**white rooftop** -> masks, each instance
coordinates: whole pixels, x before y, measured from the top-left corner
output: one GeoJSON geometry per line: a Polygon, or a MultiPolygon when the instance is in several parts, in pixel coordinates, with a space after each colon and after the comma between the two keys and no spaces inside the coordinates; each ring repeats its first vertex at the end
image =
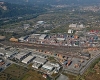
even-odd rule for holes
{"type": "Polygon", "coordinates": [[[30,56],[29,56],[23,60],[22,61],[22,62],[28,64],[26,63],[34,58],[36,57],[30,56]]]}

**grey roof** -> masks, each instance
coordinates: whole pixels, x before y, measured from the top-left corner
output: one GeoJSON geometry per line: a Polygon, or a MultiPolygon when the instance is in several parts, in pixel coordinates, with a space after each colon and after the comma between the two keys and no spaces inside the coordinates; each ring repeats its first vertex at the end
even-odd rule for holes
{"type": "Polygon", "coordinates": [[[26,63],[36,57],[31,56],[28,56],[28,57],[21,61],[24,63],[26,63]]]}
{"type": "Polygon", "coordinates": [[[34,62],[42,64],[43,64],[48,60],[41,58],[37,57],[32,61],[34,62]]]}
{"type": "Polygon", "coordinates": [[[30,53],[28,52],[20,52],[19,54],[15,55],[15,58],[19,59],[19,60],[24,56],[30,53]]]}

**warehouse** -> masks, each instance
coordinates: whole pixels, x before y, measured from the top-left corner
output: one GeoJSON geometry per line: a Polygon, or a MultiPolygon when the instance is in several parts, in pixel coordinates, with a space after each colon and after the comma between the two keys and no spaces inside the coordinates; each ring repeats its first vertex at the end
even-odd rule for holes
{"type": "Polygon", "coordinates": [[[6,57],[9,58],[14,57],[14,54],[15,56],[18,52],[17,51],[11,52],[11,51],[7,51],[6,53],[6,57]]]}
{"type": "Polygon", "coordinates": [[[29,56],[23,60],[22,59],[22,63],[23,63],[27,64],[31,62],[35,57],[31,56],[29,56]]]}
{"type": "Polygon", "coordinates": [[[44,64],[48,61],[47,60],[42,58],[36,57],[33,61],[33,62],[38,63],[43,65],[44,64]]]}
{"type": "Polygon", "coordinates": [[[71,30],[70,28],[68,31],[69,34],[72,34],[73,32],[72,28],[71,30]]]}
{"type": "Polygon", "coordinates": [[[87,59],[88,59],[92,56],[88,53],[80,53],[80,57],[87,59]]]}
{"type": "Polygon", "coordinates": [[[45,38],[49,35],[43,34],[38,38],[42,40],[45,39],[47,39],[45,38]]]}
{"type": "Polygon", "coordinates": [[[42,65],[43,64],[34,63],[32,66],[32,67],[37,69],[41,67],[42,65]]]}
{"type": "Polygon", "coordinates": [[[52,71],[54,68],[55,67],[51,65],[47,63],[41,67],[50,71],[52,71]]]}
{"type": "Polygon", "coordinates": [[[29,36],[23,36],[25,37],[21,37],[17,40],[19,40],[19,42],[23,42],[27,40],[29,36]]]}
{"type": "Polygon", "coordinates": [[[0,41],[6,40],[5,39],[6,37],[5,36],[1,36],[0,34],[0,41]]]}
{"type": "Polygon", "coordinates": [[[19,60],[20,61],[21,61],[31,54],[31,52],[20,52],[19,54],[15,55],[15,59],[19,60]]]}
{"type": "Polygon", "coordinates": [[[57,38],[57,40],[62,41],[66,40],[64,39],[66,38],[57,38]]]}

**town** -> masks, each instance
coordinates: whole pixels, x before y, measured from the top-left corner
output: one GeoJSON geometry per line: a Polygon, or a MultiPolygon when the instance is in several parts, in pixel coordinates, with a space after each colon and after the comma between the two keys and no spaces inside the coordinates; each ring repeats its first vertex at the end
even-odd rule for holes
{"type": "MultiPolygon", "coordinates": [[[[30,64],[32,68],[40,71],[50,76],[54,74],[57,74],[57,76],[61,74],[61,72],[69,72],[74,74],[78,74],[82,75],[87,69],[90,65],[95,59],[100,57],[100,44],[100,31],[98,30],[92,30],[88,32],[85,31],[85,27],[83,24],[78,25],[76,24],[70,24],[69,27],[68,33],[46,34],[32,34],[24,36],[21,37],[17,39],[13,37],[8,40],[12,43],[10,44],[15,43],[14,46],[15,47],[9,46],[5,47],[5,45],[1,44],[0,53],[1,58],[0,63],[1,64],[0,69],[2,71],[7,67],[12,64],[17,64],[25,67],[29,67],[30,64]],[[38,46],[42,47],[46,47],[43,49],[41,48],[36,49],[32,49],[28,48],[30,46],[19,48],[19,47],[22,44],[28,44],[32,47],[34,45],[38,46]],[[55,48],[60,50],[55,51],[55,48]],[[73,35],[73,33],[75,29],[75,33],[73,35]],[[15,46],[16,43],[17,48],[15,46]],[[62,50],[59,48],[63,48],[62,50]],[[49,50],[47,49],[46,48],[49,48],[49,50]],[[17,45],[19,43],[20,45],[17,45]],[[55,59],[54,60],[54,61],[51,60],[55,59]],[[83,30],[84,28],[84,31],[81,30],[83,30]],[[54,59],[49,59],[52,58],[54,59]],[[33,45],[31,45],[32,43],[33,45]],[[51,48],[53,49],[50,49],[51,48]]],[[[0,36],[0,40],[4,40],[5,38],[4,36],[0,36]]],[[[43,24],[43,21],[40,21],[36,23],[39,24],[39,23],[43,24]]],[[[28,24],[24,26],[27,27],[30,25],[28,24]]],[[[46,30],[47,32],[49,31],[47,30],[46,30]]]]}
{"type": "MultiPolygon", "coordinates": [[[[0,80],[92,80],[92,79],[96,80],[100,80],[100,27],[100,20],[99,16],[100,12],[100,7],[99,3],[95,4],[77,4],[73,3],[69,5],[65,4],[58,4],[59,0],[58,0],[57,4],[44,4],[40,5],[41,0],[34,2],[34,5],[30,6],[28,5],[30,1],[29,0],[25,0],[25,4],[23,1],[23,6],[21,2],[18,6],[18,4],[12,3],[0,2],[0,7],[2,14],[0,17],[0,80]],[[3,15],[4,12],[7,15],[3,15]],[[13,8],[9,8],[12,7],[13,5],[13,8]],[[16,11],[16,13],[13,12],[16,11]]],[[[43,4],[45,1],[43,0],[43,4]]]]}

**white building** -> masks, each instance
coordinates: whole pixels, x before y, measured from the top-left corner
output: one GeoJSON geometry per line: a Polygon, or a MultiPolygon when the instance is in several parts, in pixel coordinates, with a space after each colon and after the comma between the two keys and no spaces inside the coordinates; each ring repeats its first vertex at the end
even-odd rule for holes
{"type": "Polygon", "coordinates": [[[84,25],[82,24],[81,24],[76,27],[83,28],[84,28],[84,25]]]}
{"type": "Polygon", "coordinates": [[[32,66],[32,67],[37,69],[41,67],[42,65],[43,64],[34,63],[32,66]]]}
{"type": "Polygon", "coordinates": [[[14,57],[14,55],[18,54],[17,50],[16,52],[12,52],[8,51],[6,53],[6,57],[9,58],[14,57]]]}
{"type": "Polygon", "coordinates": [[[52,71],[54,68],[55,67],[51,65],[47,63],[41,67],[50,71],[52,71]]]}
{"type": "Polygon", "coordinates": [[[45,22],[43,21],[38,21],[37,24],[43,24],[45,22]]]}
{"type": "Polygon", "coordinates": [[[70,23],[69,28],[76,28],[77,26],[77,24],[71,24],[70,23]]]}
{"type": "Polygon", "coordinates": [[[33,61],[33,62],[38,63],[43,65],[44,64],[48,61],[47,60],[43,58],[36,57],[33,61]]]}
{"type": "Polygon", "coordinates": [[[73,32],[72,28],[71,30],[70,28],[68,31],[69,34],[72,34],[73,32]]]}
{"type": "Polygon", "coordinates": [[[29,28],[30,26],[30,24],[24,24],[24,28],[25,30],[29,28]]]}
{"type": "Polygon", "coordinates": [[[26,57],[23,61],[22,59],[22,63],[23,63],[27,64],[31,62],[35,57],[31,56],[26,57]]]}
{"type": "Polygon", "coordinates": [[[84,25],[83,24],[77,25],[79,24],[71,24],[70,23],[69,28],[84,28],[84,25]]]}
{"type": "Polygon", "coordinates": [[[66,38],[57,38],[57,40],[62,41],[66,40],[64,39],[66,38]]]}
{"type": "Polygon", "coordinates": [[[45,34],[43,34],[38,38],[42,40],[46,38],[48,36],[45,34]]]}
{"type": "Polygon", "coordinates": [[[3,55],[5,54],[0,52],[0,56],[5,56],[3,55]]]}
{"type": "Polygon", "coordinates": [[[55,67],[59,67],[61,66],[57,63],[49,63],[53,66],[55,67]]]}

